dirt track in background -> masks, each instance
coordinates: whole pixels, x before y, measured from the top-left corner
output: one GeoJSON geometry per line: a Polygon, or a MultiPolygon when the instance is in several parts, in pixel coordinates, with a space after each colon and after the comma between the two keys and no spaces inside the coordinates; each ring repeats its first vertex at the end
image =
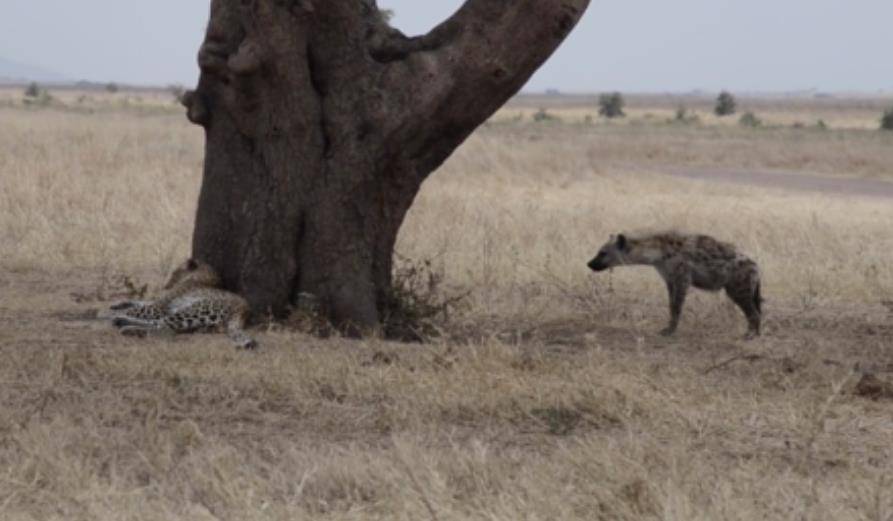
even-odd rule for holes
{"type": "Polygon", "coordinates": [[[893,182],[858,178],[835,178],[816,175],[786,172],[757,171],[723,168],[673,167],[661,167],[655,171],[663,174],[690,179],[730,183],[769,188],[776,188],[806,192],[815,192],[831,195],[865,197],[893,198],[893,182]]]}

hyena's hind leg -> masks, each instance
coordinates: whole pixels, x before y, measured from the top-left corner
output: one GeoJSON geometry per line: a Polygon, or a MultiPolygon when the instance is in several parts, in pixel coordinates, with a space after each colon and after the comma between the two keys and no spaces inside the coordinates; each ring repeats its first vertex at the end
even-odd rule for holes
{"type": "Polygon", "coordinates": [[[670,317],[667,327],[660,331],[660,335],[667,336],[673,335],[677,330],[686,296],[692,281],[690,271],[684,263],[680,263],[669,267],[666,273],[661,273],[663,274],[668,292],[670,317]]]}
{"type": "Polygon", "coordinates": [[[762,301],[759,274],[755,266],[747,270],[737,277],[725,287],[726,292],[728,296],[742,311],[746,317],[748,322],[748,331],[745,337],[747,340],[761,335],[762,301]]]}

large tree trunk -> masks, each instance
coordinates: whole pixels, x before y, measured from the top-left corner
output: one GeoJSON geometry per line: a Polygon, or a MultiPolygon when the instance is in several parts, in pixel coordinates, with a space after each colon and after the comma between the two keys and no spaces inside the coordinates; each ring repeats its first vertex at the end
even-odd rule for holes
{"type": "Polygon", "coordinates": [[[301,291],[316,295],[333,321],[357,331],[377,326],[388,302],[393,251],[399,228],[423,181],[483,122],[520,88],[568,34],[588,5],[588,0],[468,0],[456,14],[426,35],[410,39],[386,25],[373,0],[213,0],[206,38],[198,55],[202,73],[196,90],[183,97],[190,120],[206,128],[205,167],[193,242],[194,255],[219,269],[228,288],[244,295],[256,313],[282,314],[301,291]]]}

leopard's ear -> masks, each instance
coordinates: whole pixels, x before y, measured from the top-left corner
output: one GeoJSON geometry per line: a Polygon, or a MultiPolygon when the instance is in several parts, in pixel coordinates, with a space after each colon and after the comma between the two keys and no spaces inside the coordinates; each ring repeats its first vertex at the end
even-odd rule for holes
{"type": "Polygon", "coordinates": [[[186,263],[186,268],[191,271],[197,269],[199,265],[197,261],[193,258],[189,258],[186,263]]]}

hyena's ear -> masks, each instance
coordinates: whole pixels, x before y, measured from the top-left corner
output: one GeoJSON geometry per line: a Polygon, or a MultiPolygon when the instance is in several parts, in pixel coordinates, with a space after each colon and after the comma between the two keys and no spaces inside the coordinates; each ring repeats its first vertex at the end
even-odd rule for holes
{"type": "Polygon", "coordinates": [[[189,258],[186,263],[186,267],[189,271],[194,270],[198,268],[198,262],[193,258],[189,258]]]}
{"type": "Polygon", "coordinates": [[[616,242],[618,248],[622,251],[626,251],[628,246],[628,242],[626,236],[622,233],[617,235],[616,242]]]}

